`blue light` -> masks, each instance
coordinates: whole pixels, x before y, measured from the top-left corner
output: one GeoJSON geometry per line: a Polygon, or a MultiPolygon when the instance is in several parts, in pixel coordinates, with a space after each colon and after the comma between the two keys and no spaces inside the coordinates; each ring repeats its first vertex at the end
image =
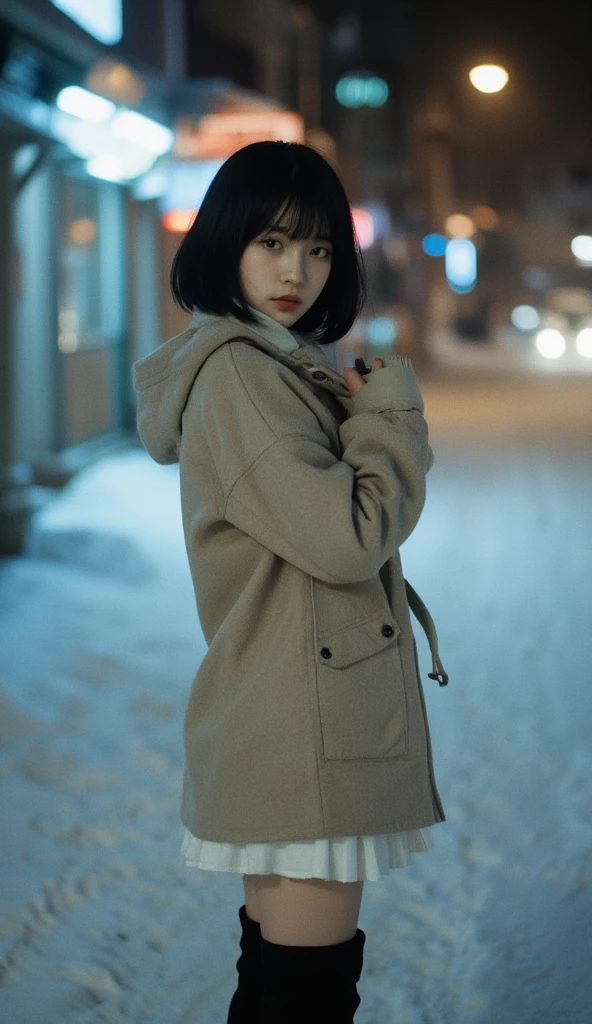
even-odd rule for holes
{"type": "Polygon", "coordinates": [[[379,347],[389,347],[395,342],[397,335],[397,323],[392,318],[384,316],[379,316],[371,319],[368,325],[368,340],[373,344],[379,347]]]}
{"type": "Polygon", "coordinates": [[[366,91],[366,105],[373,107],[380,107],[385,103],[389,95],[389,89],[387,84],[382,78],[374,77],[368,81],[366,91]]]}
{"type": "Polygon", "coordinates": [[[122,0],[51,0],[54,6],[60,10],[102,43],[106,45],[113,45],[121,40],[123,32],[122,27],[122,0]]]}
{"type": "Polygon", "coordinates": [[[388,84],[382,79],[376,76],[361,73],[343,76],[337,83],[335,90],[335,95],[340,105],[351,108],[359,108],[363,106],[380,107],[387,101],[389,94],[388,84]]]}
{"type": "Polygon", "coordinates": [[[447,241],[444,235],[433,233],[425,236],[422,242],[422,247],[425,253],[432,257],[440,257],[444,255],[446,251],[447,241]]]}
{"type": "Polygon", "coordinates": [[[473,290],[477,277],[477,258],[476,247],[469,239],[459,238],[454,238],[447,243],[445,255],[445,267],[447,280],[451,290],[458,294],[465,294],[473,290]]]}

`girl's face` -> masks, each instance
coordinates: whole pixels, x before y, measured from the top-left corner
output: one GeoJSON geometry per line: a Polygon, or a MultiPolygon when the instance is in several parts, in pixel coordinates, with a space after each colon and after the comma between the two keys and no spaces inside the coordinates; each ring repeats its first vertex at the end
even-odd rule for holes
{"type": "Polygon", "coordinates": [[[281,217],[277,227],[268,229],[257,236],[245,248],[239,264],[240,283],[246,302],[251,306],[289,328],[309,310],[321,293],[329,276],[331,267],[331,243],[327,238],[313,237],[302,240],[292,240],[287,233],[288,223],[281,217]],[[290,296],[299,301],[277,301],[290,296]]]}

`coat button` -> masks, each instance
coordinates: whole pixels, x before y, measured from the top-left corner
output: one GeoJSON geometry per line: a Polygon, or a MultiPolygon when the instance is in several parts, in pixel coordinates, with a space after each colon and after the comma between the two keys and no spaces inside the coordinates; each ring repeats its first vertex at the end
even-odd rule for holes
{"type": "Polygon", "coordinates": [[[390,637],[393,635],[394,631],[393,627],[389,624],[384,624],[381,630],[382,634],[386,637],[390,637]]]}
{"type": "Polygon", "coordinates": [[[324,371],[316,370],[311,375],[313,379],[318,380],[326,380],[328,375],[323,372],[324,371]]]}
{"type": "Polygon", "coordinates": [[[328,659],[332,657],[332,653],[329,648],[325,647],[324,647],[320,649],[320,653],[321,655],[324,659],[328,659]]]}

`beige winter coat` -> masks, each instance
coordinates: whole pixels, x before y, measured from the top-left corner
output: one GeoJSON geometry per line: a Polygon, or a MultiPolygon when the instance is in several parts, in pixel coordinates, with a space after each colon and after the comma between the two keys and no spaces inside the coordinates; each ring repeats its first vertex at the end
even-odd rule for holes
{"type": "Polygon", "coordinates": [[[208,649],[193,682],[184,722],[185,760],[181,820],[196,837],[214,842],[255,843],[394,833],[446,820],[434,778],[430,739],[409,608],[421,619],[431,644],[434,678],[448,682],[438,656],[436,633],[426,608],[403,578],[399,548],[416,526],[425,501],[425,477],[433,461],[417,378],[409,361],[391,356],[354,397],[315,340],[283,329],[283,349],[272,343],[264,330],[196,311],[188,329],[133,366],[133,381],[138,393],[138,432],[148,452],[160,464],[179,462],[183,523],[199,618],[208,649]]]}

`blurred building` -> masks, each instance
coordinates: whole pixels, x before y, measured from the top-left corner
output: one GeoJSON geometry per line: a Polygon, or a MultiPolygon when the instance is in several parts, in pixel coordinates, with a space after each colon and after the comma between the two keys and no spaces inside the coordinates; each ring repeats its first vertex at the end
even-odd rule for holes
{"type": "MultiPolygon", "coordinates": [[[[90,461],[129,442],[135,435],[135,402],[130,379],[131,364],[185,325],[188,317],[174,307],[168,288],[169,265],[181,235],[174,230],[180,204],[192,215],[218,164],[233,146],[232,130],[217,150],[203,127],[206,116],[246,115],[259,120],[253,131],[283,132],[291,101],[299,98],[310,113],[315,99],[305,92],[310,58],[302,53],[302,40],[315,31],[283,3],[260,0],[245,9],[236,3],[194,4],[181,0],[0,0],[0,193],[3,205],[0,281],[0,352],[3,398],[0,407],[0,553],[18,552],[30,513],[44,497],[43,486],[59,486],[90,461]],[[89,93],[109,107],[89,104],[89,93]]],[[[287,126],[295,138],[303,137],[302,120],[297,114],[287,126]]]]}

